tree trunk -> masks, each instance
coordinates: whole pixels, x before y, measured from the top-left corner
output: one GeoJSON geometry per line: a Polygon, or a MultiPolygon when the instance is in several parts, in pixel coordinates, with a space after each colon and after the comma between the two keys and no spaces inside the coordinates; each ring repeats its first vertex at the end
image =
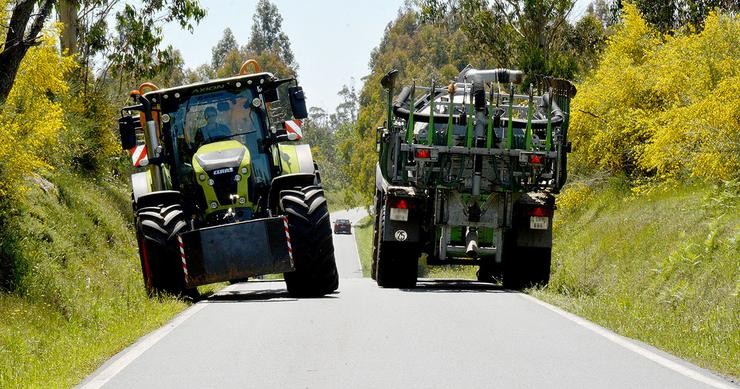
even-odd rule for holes
{"type": "Polygon", "coordinates": [[[60,37],[60,44],[63,54],[67,49],[67,54],[71,55],[76,54],[78,50],[77,43],[79,24],[77,13],[78,9],[78,0],[60,0],[57,7],[58,19],[64,25],[62,33],[60,37]]]}
{"type": "Polygon", "coordinates": [[[55,0],[44,0],[40,5],[27,33],[26,33],[36,0],[19,0],[13,8],[3,49],[0,53],[0,104],[3,104],[7,98],[14,83],[19,67],[29,48],[39,43],[37,39],[40,33],[46,19],[49,15],[55,0]]]}

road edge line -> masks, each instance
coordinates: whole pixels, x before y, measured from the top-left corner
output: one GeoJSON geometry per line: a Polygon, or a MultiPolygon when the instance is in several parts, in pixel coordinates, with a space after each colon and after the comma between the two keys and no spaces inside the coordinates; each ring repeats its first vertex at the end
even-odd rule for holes
{"type": "Polygon", "coordinates": [[[636,344],[629,340],[605,328],[564,310],[527,294],[521,293],[522,297],[538,304],[586,329],[591,331],[624,348],[686,377],[713,387],[721,389],[738,389],[738,386],[732,385],[728,382],[724,382],[719,379],[715,378],[671,360],[636,344]]]}
{"type": "Polygon", "coordinates": [[[157,343],[185,321],[204,308],[208,305],[202,302],[195,304],[179,314],[167,323],[158,329],[141,338],[131,345],[114,356],[84,380],[77,388],[82,389],[97,389],[106,384],[119,373],[150,348],[157,343]]]}

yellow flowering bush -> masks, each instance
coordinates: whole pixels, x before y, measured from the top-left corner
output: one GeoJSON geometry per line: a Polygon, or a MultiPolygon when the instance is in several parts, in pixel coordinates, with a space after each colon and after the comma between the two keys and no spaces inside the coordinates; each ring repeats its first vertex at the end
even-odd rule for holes
{"type": "Polygon", "coordinates": [[[572,106],[571,135],[576,151],[576,164],[611,171],[665,176],[691,175],[703,178],[727,180],[739,176],[740,162],[740,23],[737,16],[710,14],[701,33],[670,36],[662,36],[644,21],[635,7],[626,3],[623,24],[610,39],[598,68],[581,86],[572,106]]]}
{"type": "Polygon", "coordinates": [[[0,106],[0,172],[0,198],[6,198],[13,194],[23,192],[23,179],[40,168],[48,167],[46,156],[56,147],[57,136],[64,126],[64,112],[60,101],[69,90],[68,85],[64,78],[65,73],[73,69],[76,63],[70,58],[59,55],[56,45],[58,34],[57,28],[52,28],[44,32],[40,45],[31,48],[24,59],[19,70],[13,87],[4,105],[0,106]]]}

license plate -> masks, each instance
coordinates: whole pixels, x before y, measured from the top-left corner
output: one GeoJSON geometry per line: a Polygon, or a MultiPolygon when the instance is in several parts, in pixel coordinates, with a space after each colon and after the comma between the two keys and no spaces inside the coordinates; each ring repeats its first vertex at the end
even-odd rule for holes
{"type": "Polygon", "coordinates": [[[548,217],[531,216],[530,219],[530,229],[543,230],[549,229],[548,228],[548,226],[549,222],[548,217]]]}
{"type": "Polygon", "coordinates": [[[408,209],[392,208],[390,208],[390,219],[396,221],[408,221],[408,209]]]}

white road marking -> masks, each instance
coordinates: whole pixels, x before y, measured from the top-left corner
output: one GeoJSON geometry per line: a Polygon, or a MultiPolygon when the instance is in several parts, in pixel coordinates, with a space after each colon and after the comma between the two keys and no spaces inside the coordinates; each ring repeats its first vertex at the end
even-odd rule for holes
{"type": "Polygon", "coordinates": [[[206,307],[206,303],[197,303],[192,306],[177,316],[167,324],[136,342],[131,346],[120,353],[119,357],[114,360],[107,366],[102,367],[100,371],[96,373],[88,380],[79,386],[80,389],[97,389],[103,386],[150,348],[166,336],[184,322],[202,309],[206,307]]]}
{"type": "Polygon", "coordinates": [[[528,295],[522,293],[521,296],[546,308],[571,321],[609,340],[614,343],[640,355],[664,367],[674,371],[684,376],[716,388],[725,389],[738,389],[738,387],[708,376],[657,354],[634,343],[621,337],[616,334],[582,318],[528,295]]]}

